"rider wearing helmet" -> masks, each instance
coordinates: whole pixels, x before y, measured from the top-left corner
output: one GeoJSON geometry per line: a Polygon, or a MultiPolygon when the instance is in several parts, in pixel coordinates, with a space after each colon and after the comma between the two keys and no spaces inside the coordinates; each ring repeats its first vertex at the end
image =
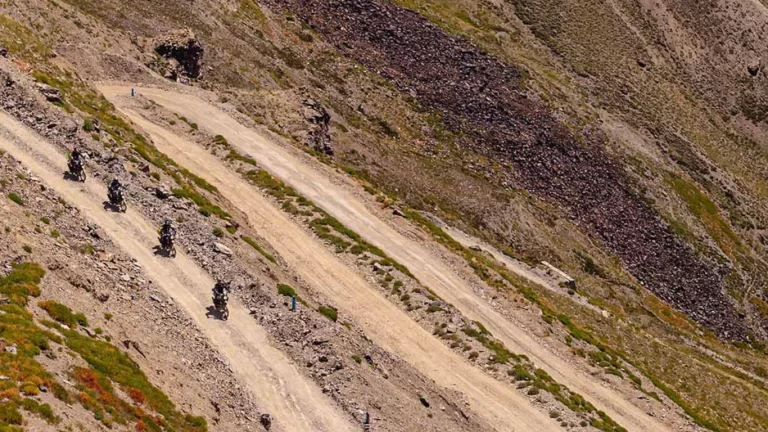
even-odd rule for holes
{"type": "Polygon", "coordinates": [[[231,282],[228,281],[218,280],[216,284],[213,289],[213,294],[214,298],[221,298],[225,295],[229,293],[230,289],[231,282]]]}
{"type": "Polygon", "coordinates": [[[72,152],[71,155],[71,160],[74,161],[78,162],[82,162],[83,153],[80,151],[78,147],[75,147],[72,152]]]}
{"type": "Polygon", "coordinates": [[[162,226],[161,233],[161,237],[168,237],[172,239],[175,238],[176,233],[174,228],[170,219],[165,219],[165,220],[162,226]]]}
{"type": "Polygon", "coordinates": [[[110,195],[115,196],[117,195],[117,193],[123,190],[123,186],[120,182],[116,176],[111,182],[109,186],[109,191],[110,195]]]}

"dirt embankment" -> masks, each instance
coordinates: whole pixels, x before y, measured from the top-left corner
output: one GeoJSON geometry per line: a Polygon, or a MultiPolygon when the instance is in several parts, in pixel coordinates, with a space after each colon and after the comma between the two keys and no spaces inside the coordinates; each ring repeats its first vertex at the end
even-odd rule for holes
{"type": "Polygon", "coordinates": [[[554,118],[545,106],[526,97],[519,89],[520,72],[484,53],[469,43],[444,33],[418,14],[389,3],[368,0],[318,1],[269,0],[272,5],[295,13],[337,46],[339,50],[394,82],[402,91],[410,93],[425,106],[440,111],[448,128],[472,138],[463,142],[475,151],[501,162],[511,162],[513,167],[503,174],[529,190],[560,206],[622,259],[629,271],[650,290],[724,338],[744,340],[749,332],[739,318],[724,290],[723,279],[728,270],[702,260],[686,245],[682,243],[634,190],[621,171],[620,165],[605,152],[600,138],[588,135],[576,136],[554,118]]]}

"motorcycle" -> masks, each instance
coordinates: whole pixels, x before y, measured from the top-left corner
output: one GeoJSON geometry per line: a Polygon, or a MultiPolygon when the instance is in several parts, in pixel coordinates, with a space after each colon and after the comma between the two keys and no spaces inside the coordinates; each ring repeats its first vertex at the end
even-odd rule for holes
{"type": "Polygon", "coordinates": [[[126,212],[127,206],[124,198],[122,189],[118,189],[114,190],[109,190],[108,194],[108,198],[111,205],[115,207],[121,212],[126,212]]]}
{"type": "Polygon", "coordinates": [[[217,296],[214,294],[213,300],[214,306],[216,310],[220,315],[222,319],[226,321],[229,315],[228,306],[228,294],[225,292],[217,296]]]}
{"type": "Polygon", "coordinates": [[[176,257],[176,250],[174,242],[174,236],[167,234],[161,235],[160,240],[161,249],[170,257],[176,257]]]}
{"type": "Polygon", "coordinates": [[[68,163],[68,169],[71,174],[77,181],[82,182],[86,182],[86,173],[81,160],[75,159],[70,159],[68,163]]]}

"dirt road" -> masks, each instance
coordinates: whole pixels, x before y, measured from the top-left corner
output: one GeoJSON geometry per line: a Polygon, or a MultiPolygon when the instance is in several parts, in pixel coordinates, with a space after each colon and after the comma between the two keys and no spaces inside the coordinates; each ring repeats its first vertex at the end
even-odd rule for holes
{"type": "MultiPolygon", "coordinates": [[[[604,386],[596,379],[577,369],[542,346],[523,329],[506,319],[473,291],[471,287],[446,265],[415,242],[406,238],[377,217],[349,191],[315,170],[291,152],[238,122],[225,112],[196,97],[158,89],[142,88],[138,92],[162,106],[197,123],[202,130],[214,135],[221,134],[239,151],[253,158],[263,167],[310,199],[351,229],[398,261],[405,264],[418,279],[444,299],[459,308],[466,317],[480,322],[514,352],[525,354],[539,367],[545,370],[558,382],[579,393],[627,429],[634,432],[670,430],[666,425],[648,415],[643,409],[631,403],[616,391],[604,386]]],[[[130,87],[104,86],[99,89],[116,105],[121,106],[120,97],[130,93],[130,87]]],[[[220,166],[219,161],[208,161],[197,173],[202,174],[213,165],[220,166]]],[[[180,152],[193,152],[194,148],[184,142],[178,142],[180,152]]],[[[336,294],[350,300],[352,293],[340,292],[336,294]]],[[[391,344],[402,344],[400,340],[391,340],[391,344]]],[[[134,112],[132,118],[142,121],[134,112]]],[[[221,189],[230,189],[226,182],[221,189]]],[[[242,202],[238,198],[231,202],[242,202]]],[[[280,244],[279,240],[272,245],[280,244]]]]}
{"type": "MultiPolygon", "coordinates": [[[[502,264],[508,269],[519,276],[559,295],[565,295],[564,290],[558,286],[559,282],[556,277],[552,277],[541,273],[534,268],[507,255],[502,252],[488,243],[445,224],[441,220],[440,226],[448,235],[465,247],[479,249],[486,253],[491,255],[496,261],[502,264]]],[[[599,313],[603,310],[589,303],[588,299],[584,297],[575,295],[569,296],[569,300],[578,303],[583,307],[591,309],[599,313]]]]}
{"type": "Polygon", "coordinates": [[[492,426],[501,431],[533,431],[538,432],[560,430],[559,424],[537,408],[507,384],[497,381],[471,365],[420,326],[326,248],[247,182],[203,148],[147,120],[125,105],[117,107],[151,136],[156,147],[164,153],[171,154],[177,162],[199,175],[218,189],[220,193],[248,216],[250,224],[313,289],[326,295],[342,313],[352,316],[376,344],[395,353],[439,385],[462,392],[470,402],[470,408],[492,426]]]}
{"type": "Polygon", "coordinates": [[[303,376],[283,353],[271,345],[265,332],[246,311],[243,306],[233,301],[230,307],[230,319],[226,322],[206,318],[205,313],[210,301],[210,291],[215,281],[180,251],[175,260],[154,256],[152,247],[157,243],[156,228],[148,223],[141,215],[130,209],[124,214],[108,213],[101,207],[106,195],[106,188],[93,179],[81,184],[64,180],[62,174],[66,169],[66,158],[52,145],[3,112],[0,113],[0,147],[22,163],[37,177],[80,210],[85,217],[102,228],[113,241],[140,264],[150,278],[182,307],[230,364],[242,383],[247,387],[257,400],[258,405],[273,416],[276,428],[286,431],[304,431],[351,432],[359,429],[353,427],[349,418],[307,378],[303,376]]]}

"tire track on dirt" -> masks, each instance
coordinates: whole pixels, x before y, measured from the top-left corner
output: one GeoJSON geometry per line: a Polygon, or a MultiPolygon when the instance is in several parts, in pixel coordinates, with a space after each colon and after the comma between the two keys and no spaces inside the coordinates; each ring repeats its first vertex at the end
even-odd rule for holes
{"type": "Polygon", "coordinates": [[[469,400],[471,409],[499,431],[540,432],[560,430],[559,423],[535,407],[508,384],[498,381],[471,365],[415,322],[321,244],[273,204],[256,189],[203,148],[146,119],[132,109],[123,106],[117,108],[151,136],[157,148],[165,153],[174,155],[174,159],[216,187],[222,195],[248,216],[250,224],[313,289],[324,294],[331,299],[339,310],[352,316],[370,338],[381,347],[395,353],[437,384],[461,392],[469,400]]]}
{"type": "Polygon", "coordinates": [[[215,281],[180,251],[175,259],[158,258],[151,249],[157,242],[157,231],[140,214],[129,208],[125,214],[107,213],[102,206],[107,188],[92,179],[82,184],[65,181],[62,174],[66,169],[66,158],[52,145],[0,110],[0,124],[4,130],[0,134],[0,147],[28,168],[37,177],[76,207],[90,220],[100,226],[119,247],[136,259],[148,276],[183,308],[227,360],[241,381],[256,398],[259,406],[273,416],[276,428],[287,431],[303,431],[350,432],[354,431],[349,418],[307,378],[303,375],[282,352],[272,346],[266,333],[239,303],[233,300],[230,304],[230,319],[226,322],[205,318],[206,307],[210,304],[210,291],[215,281]]]}
{"type": "MultiPolygon", "coordinates": [[[[603,385],[599,381],[576,368],[541,345],[522,328],[508,320],[474,292],[472,288],[441,260],[413,241],[406,238],[373,214],[351,193],[305,163],[285,149],[251,129],[244,126],[228,114],[195,96],[149,88],[135,89],[145,97],[199,125],[201,129],[213,135],[223,135],[238,151],[255,159],[258,164],[314,202],[345,225],[398,261],[405,264],[418,279],[445,300],[457,307],[467,318],[480,322],[514,352],[527,355],[537,366],[545,370],[559,383],[578,393],[631,432],[668,431],[668,427],[647,414],[644,409],[633,404],[618,392],[603,385]]],[[[120,105],[120,97],[130,93],[131,88],[123,86],[103,86],[99,89],[115,104],[120,105]]],[[[133,117],[141,122],[141,117],[134,113],[133,117]]]]}

